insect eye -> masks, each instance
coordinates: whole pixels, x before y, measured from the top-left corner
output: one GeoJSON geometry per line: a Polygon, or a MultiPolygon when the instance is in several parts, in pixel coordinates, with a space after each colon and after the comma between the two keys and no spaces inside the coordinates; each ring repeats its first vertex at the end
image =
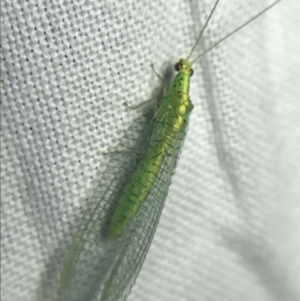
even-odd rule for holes
{"type": "Polygon", "coordinates": [[[191,68],[190,72],[190,76],[192,76],[194,72],[192,68],[191,68]]]}
{"type": "Polygon", "coordinates": [[[174,67],[176,71],[180,71],[182,69],[182,65],[181,62],[177,62],[174,66],[174,67]]]}

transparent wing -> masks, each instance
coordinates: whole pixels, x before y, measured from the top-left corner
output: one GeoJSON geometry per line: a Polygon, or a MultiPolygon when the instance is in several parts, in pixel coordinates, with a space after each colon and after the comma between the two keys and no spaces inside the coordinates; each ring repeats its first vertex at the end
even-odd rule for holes
{"type": "Polygon", "coordinates": [[[160,216],[171,180],[172,174],[179,156],[185,134],[185,128],[177,134],[164,159],[153,187],[135,217],[127,228],[117,240],[113,241],[107,239],[107,234],[110,218],[119,199],[132,174],[144,157],[150,141],[155,135],[152,130],[155,123],[152,113],[139,117],[129,128],[117,148],[117,152],[112,154],[111,159],[95,192],[89,204],[89,210],[86,214],[67,256],[61,278],[61,286],[59,294],[62,301],[88,301],[99,300],[104,301],[125,300],[134,283],[148,250],[160,216]]]}
{"type": "Polygon", "coordinates": [[[89,208],[83,219],[66,258],[61,276],[61,282],[59,294],[61,301],[87,301],[94,300],[99,292],[101,283],[103,283],[108,271],[120,250],[120,243],[108,241],[106,237],[108,222],[112,212],[119,199],[124,187],[130,179],[130,175],[136,168],[143,157],[149,143],[150,135],[153,124],[151,121],[153,117],[153,112],[149,111],[149,113],[141,116],[135,120],[129,128],[117,147],[116,152],[112,153],[110,161],[89,203],[89,208]]]}
{"type": "Polygon", "coordinates": [[[122,242],[122,248],[115,262],[101,294],[101,301],[117,301],[125,300],[129,293],[141,268],[141,267],[149,248],[160,217],[174,170],[179,157],[186,131],[186,126],[183,130],[177,133],[174,140],[165,157],[159,173],[153,187],[143,203],[139,211],[127,230],[121,235],[120,239],[122,242]]]}

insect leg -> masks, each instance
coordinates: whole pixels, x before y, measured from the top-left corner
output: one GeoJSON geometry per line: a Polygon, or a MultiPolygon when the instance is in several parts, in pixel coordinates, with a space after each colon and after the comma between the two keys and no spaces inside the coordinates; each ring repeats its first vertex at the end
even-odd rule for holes
{"type": "Polygon", "coordinates": [[[132,152],[120,151],[114,150],[112,151],[102,152],[103,155],[109,155],[118,153],[119,154],[125,154],[130,155],[131,153],[132,152]]]}
{"type": "Polygon", "coordinates": [[[151,62],[150,67],[154,73],[162,82],[163,83],[168,86],[168,85],[165,81],[163,77],[156,71],[153,62],[152,64],[151,62]]]}
{"type": "Polygon", "coordinates": [[[138,104],[133,106],[129,106],[126,101],[125,103],[124,101],[123,105],[127,108],[131,110],[134,110],[147,107],[150,106],[156,107],[157,103],[157,99],[155,98],[151,98],[138,104]]]}
{"type": "Polygon", "coordinates": [[[163,87],[163,95],[165,95],[169,87],[169,85],[165,80],[155,69],[154,64],[150,64],[150,66],[155,75],[161,80],[164,86],[163,87]]]}

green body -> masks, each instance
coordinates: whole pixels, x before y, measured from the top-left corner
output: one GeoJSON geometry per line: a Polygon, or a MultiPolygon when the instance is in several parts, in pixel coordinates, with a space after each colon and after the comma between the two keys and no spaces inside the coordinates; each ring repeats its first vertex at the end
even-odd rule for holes
{"type": "Polygon", "coordinates": [[[150,191],[160,170],[164,157],[168,155],[168,150],[176,138],[176,133],[184,130],[187,125],[187,119],[193,107],[189,97],[189,89],[190,77],[192,73],[191,63],[185,59],[181,59],[176,65],[178,68],[178,72],[162,101],[161,105],[155,115],[153,122],[154,122],[150,144],[147,150],[144,158],[132,175],[128,183],[125,187],[121,197],[111,219],[109,230],[109,238],[113,240],[118,238],[135,216],[138,210],[150,191]]]}

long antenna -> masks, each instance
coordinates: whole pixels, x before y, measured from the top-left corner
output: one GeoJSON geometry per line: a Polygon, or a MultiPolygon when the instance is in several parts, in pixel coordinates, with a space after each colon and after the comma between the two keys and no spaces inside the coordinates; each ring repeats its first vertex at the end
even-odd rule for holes
{"type": "Polygon", "coordinates": [[[252,17],[247,21],[239,26],[234,30],[223,37],[221,39],[210,46],[198,55],[196,57],[191,63],[192,64],[198,59],[225,40],[244,27],[257,18],[263,14],[268,10],[280,2],[282,0],[278,0],[276,1],[252,17]]]}
{"type": "Polygon", "coordinates": [[[187,59],[189,59],[196,47],[204,32],[206,27],[207,27],[208,24],[211,17],[212,16],[215,9],[219,1],[220,0],[217,0],[214,5],[213,9],[211,10],[210,14],[205,23],[199,34],[199,35],[190,52],[188,56],[187,55],[187,59]]]}

